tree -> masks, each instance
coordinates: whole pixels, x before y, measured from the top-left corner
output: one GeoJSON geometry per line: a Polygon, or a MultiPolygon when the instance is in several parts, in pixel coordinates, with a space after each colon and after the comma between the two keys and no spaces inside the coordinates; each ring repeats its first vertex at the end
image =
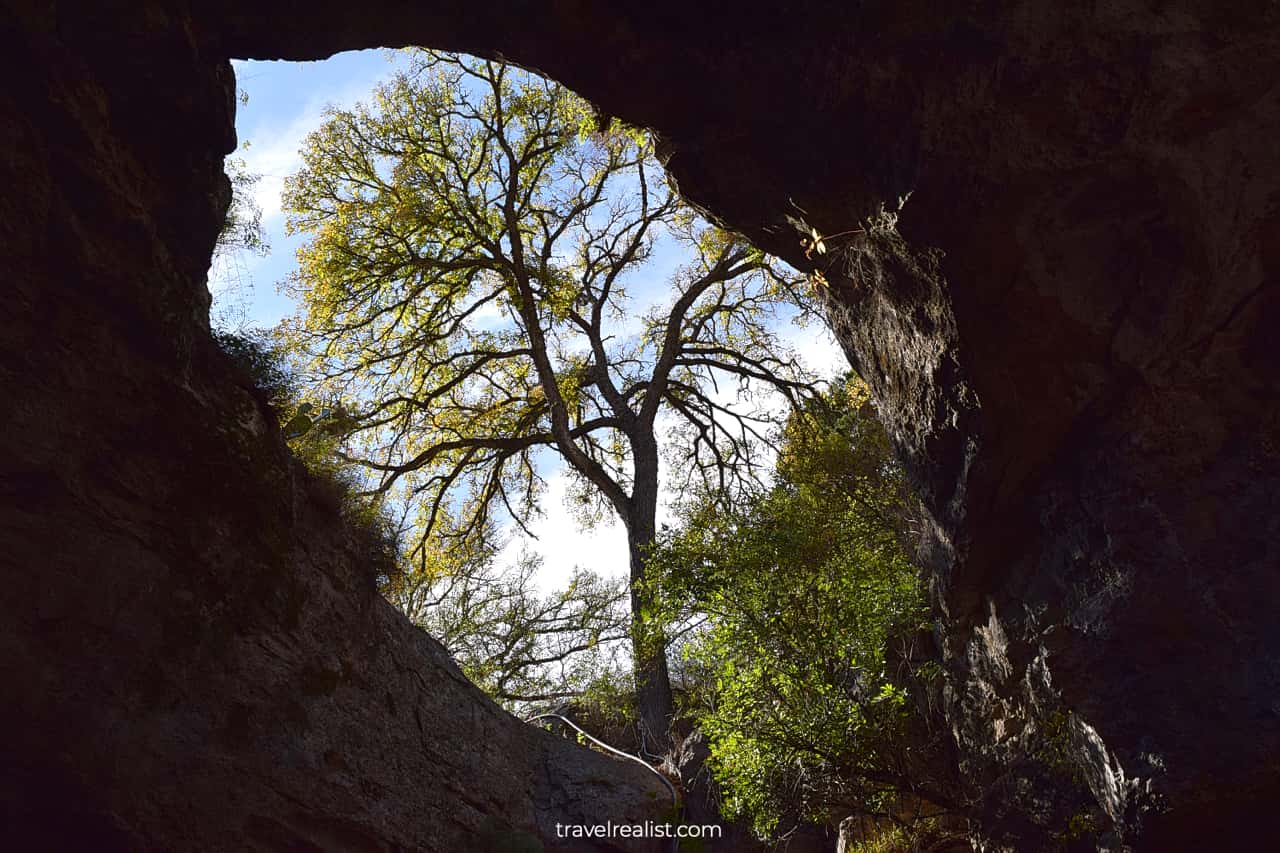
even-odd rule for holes
{"type": "Polygon", "coordinates": [[[262,210],[253,195],[253,191],[260,179],[259,175],[249,172],[246,161],[241,157],[228,156],[224,163],[232,190],[232,198],[221,230],[215,244],[214,257],[242,250],[264,256],[270,249],[262,223],[262,210]]]}
{"type": "Polygon", "coordinates": [[[723,501],[762,473],[755,449],[775,416],[753,396],[764,386],[793,401],[810,387],[799,366],[771,331],[776,303],[791,295],[792,282],[742,239],[698,221],[668,186],[646,135],[616,127],[595,129],[590,105],[550,81],[502,64],[424,51],[413,54],[412,67],[378,89],[373,104],[336,112],[308,139],[303,168],[286,183],[290,229],[311,235],[292,286],[304,309],[288,332],[314,390],[349,413],[347,454],[373,474],[375,492],[397,488],[419,508],[413,557],[423,561],[443,543],[484,537],[502,512],[523,528],[538,511],[546,454],[556,454],[579,476],[583,503],[601,502],[622,518],[629,540],[633,652],[639,718],[651,743],[664,748],[673,709],[662,632],[646,622],[645,564],[655,536],[659,488],[660,414],[676,420],[684,438],[674,464],[687,478],[704,480],[723,501]],[[660,238],[678,241],[691,257],[669,280],[670,298],[658,308],[641,311],[628,298],[660,238]],[[738,403],[725,399],[718,383],[737,382],[738,403]]]}
{"type": "Polygon", "coordinates": [[[514,709],[581,697],[593,682],[615,671],[617,645],[630,637],[625,609],[626,585],[579,568],[564,589],[552,594],[540,595],[532,584],[538,565],[537,557],[522,554],[513,572],[498,571],[491,552],[460,554],[455,551],[435,556],[432,574],[415,573],[393,591],[391,598],[414,622],[439,639],[471,680],[504,705],[514,709]]]}
{"type": "MultiPolygon", "coordinates": [[[[223,163],[231,185],[232,197],[221,229],[216,239],[209,274],[215,309],[211,318],[214,326],[228,332],[233,329],[244,331],[248,321],[251,286],[242,258],[245,253],[261,256],[269,254],[270,247],[262,221],[263,211],[252,194],[262,176],[250,172],[243,157],[228,156],[223,163]]],[[[241,105],[248,103],[248,95],[242,90],[239,97],[241,105]]],[[[246,150],[250,144],[246,140],[241,147],[246,150]]]]}
{"type": "Polygon", "coordinates": [[[727,794],[726,814],[750,819],[761,836],[774,834],[783,820],[837,821],[849,813],[889,811],[918,769],[906,766],[903,746],[910,714],[901,680],[890,671],[888,650],[891,638],[919,627],[926,617],[920,581],[904,546],[911,525],[913,501],[884,431],[871,413],[866,387],[852,377],[834,385],[828,398],[809,404],[788,421],[774,485],[730,513],[710,503],[691,508],[682,529],[667,532],[650,565],[668,621],[702,626],[685,650],[705,675],[689,711],[709,738],[712,769],[727,794]]]}

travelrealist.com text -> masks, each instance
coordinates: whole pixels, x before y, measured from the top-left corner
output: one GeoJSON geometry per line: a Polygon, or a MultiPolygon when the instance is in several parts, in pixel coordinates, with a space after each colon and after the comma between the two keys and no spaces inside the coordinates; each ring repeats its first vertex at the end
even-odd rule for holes
{"type": "Polygon", "coordinates": [[[557,838],[636,838],[640,839],[655,838],[721,838],[722,827],[718,825],[675,825],[650,821],[639,823],[615,823],[608,821],[603,824],[555,824],[557,838]]]}

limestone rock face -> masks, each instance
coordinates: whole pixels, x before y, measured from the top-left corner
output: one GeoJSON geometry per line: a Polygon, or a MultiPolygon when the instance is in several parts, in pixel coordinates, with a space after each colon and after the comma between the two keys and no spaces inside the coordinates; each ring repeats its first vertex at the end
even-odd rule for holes
{"type": "MultiPolygon", "coordinates": [[[[317,59],[339,50],[416,43],[506,57],[554,75],[622,119],[656,128],[681,190],[720,219],[825,281],[814,286],[850,359],[869,382],[931,516],[922,555],[933,581],[944,712],[967,787],[958,797],[989,849],[1206,849],[1257,845],[1258,810],[1280,794],[1280,580],[1275,495],[1280,492],[1280,349],[1271,338],[1280,313],[1280,8],[1271,2],[935,3],[911,0],[755,5],[546,1],[510,4],[233,0],[181,3],[9,3],[1,11],[11,85],[0,94],[5,140],[0,220],[7,276],[0,313],[0,379],[10,415],[4,420],[0,658],[7,691],[0,720],[17,738],[4,786],[26,823],[140,847],[215,846],[218,829],[334,849],[427,845],[428,826],[459,834],[488,817],[536,835],[574,800],[553,784],[571,755],[517,728],[454,678],[436,650],[356,586],[358,560],[315,513],[249,399],[210,348],[202,274],[228,194],[218,159],[232,147],[230,56],[317,59]],[[39,785],[73,807],[33,812],[39,785]],[[815,229],[829,253],[806,259],[800,240],[815,229]],[[448,715],[417,729],[416,704],[448,715]],[[463,756],[462,742],[482,744],[483,763],[463,756]],[[342,764],[315,771],[331,747],[342,764]]],[[[647,783],[601,764],[602,796],[633,803],[647,783]]]]}

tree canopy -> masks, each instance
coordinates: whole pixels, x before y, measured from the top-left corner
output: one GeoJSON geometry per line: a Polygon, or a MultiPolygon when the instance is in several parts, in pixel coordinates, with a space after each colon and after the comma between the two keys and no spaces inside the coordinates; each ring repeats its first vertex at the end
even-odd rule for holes
{"type": "Polygon", "coordinates": [[[692,508],[682,527],[665,535],[651,565],[667,621],[701,625],[684,649],[702,675],[688,710],[709,738],[712,767],[726,794],[726,813],[749,819],[761,835],[774,835],[783,821],[836,821],[852,812],[873,812],[888,805],[904,779],[903,736],[909,712],[901,679],[891,672],[887,649],[896,632],[914,630],[925,618],[922,590],[903,543],[910,527],[913,503],[882,427],[872,416],[865,386],[852,377],[835,385],[827,399],[810,404],[790,418],[777,464],[778,482],[732,513],[710,504],[692,508]]]}
{"type": "MultiPolygon", "coordinates": [[[[757,398],[763,387],[797,404],[810,380],[774,332],[777,305],[792,296],[793,281],[744,240],[698,219],[669,187],[646,134],[614,127],[596,129],[590,105],[549,80],[499,63],[419,50],[408,69],[378,89],[371,103],[329,113],[325,125],[308,139],[301,169],[285,186],[290,230],[309,234],[292,287],[303,308],[286,330],[310,395],[340,415],[344,456],[372,474],[371,490],[398,493],[417,510],[409,556],[425,569],[435,552],[486,537],[506,517],[527,530],[545,487],[546,453],[560,456],[580,479],[582,497],[612,509],[626,524],[630,546],[633,614],[642,614],[645,554],[654,540],[662,414],[675,423],[674,470],[723,502],[765,474],[756,446],[769,440],[778,408],[757,398]],[[664,278],[651,269],[664,240],[683,246],[687,261],[664,278]]],[[[635,626],[635,655],[641,718],[660,743],[672,713],[662,638],[635,626]]]]}

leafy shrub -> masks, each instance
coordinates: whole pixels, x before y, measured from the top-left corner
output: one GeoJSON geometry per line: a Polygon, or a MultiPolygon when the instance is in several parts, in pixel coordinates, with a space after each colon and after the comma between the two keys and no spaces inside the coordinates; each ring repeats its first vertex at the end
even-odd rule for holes
{"type": "Polygon", "coordinates": [[[289,447],[309,475],[308,487],[311,497],[345,522],[352,542],[368,568],[373,583],[381,590],[393,585],[401,575],[401,550],[399,530],[381,501],[362,494],[363,484],[356,470],[342,459],[340,452],[341,431],[334,428],[335,420],[317,417],[305,430],[291,432],[286,426],[297,421],[299,414],[313,406],[299,400],[297,386],[280,349],[272,342],[269,333],[259,331],[237,332],[218,330],[213,335],[215,341],[276,417],[286,436],[289,447]]]}
{"type": "Polygon", "coordinates": [[[259,331],[248,331],[236,332],[216,329],[213,333],[214,340],[241,373],[261,395],[264,401],[278,411],[289,407],[296,396],[296,387],[279,351],[271,342],[267,333],[259,331]]]}
{"type": "Polygon", "coordinates": [[[891,810],[897,790],[891,782],[900,766],[911,707],[904,689],[891,676],[886,651],[893,636],[917,629],[926,616],[918,574],[904,550],[912,516],[912,502],[883,430],[872,415],[865,386],[853,379],[835,386],[828,400],[792,417],[778,458],[778,483],[733,512],[711,505],[691,508],[682,531],[668,531],[653,561],[667,621],[706,621],[684,650],[713,686],[695,691],[693,712],[711,745],[711,768],[723,789],[727,816],[748,820],[760,837],[778,837],[790,824],[808,821],[830,824],[851,813],[882,813],[891,810]]]}

